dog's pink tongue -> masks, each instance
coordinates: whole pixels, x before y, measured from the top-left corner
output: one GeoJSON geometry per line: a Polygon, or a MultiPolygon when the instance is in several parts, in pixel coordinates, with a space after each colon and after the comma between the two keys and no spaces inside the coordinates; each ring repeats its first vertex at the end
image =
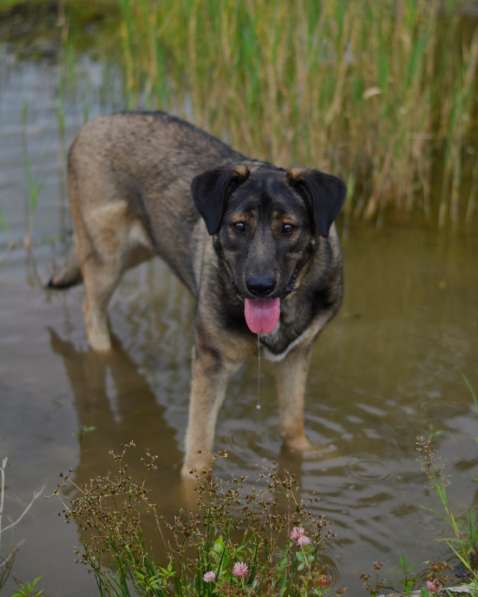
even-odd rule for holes
{"type": "Polygon", "coordinates": [[[271,334],[277,327],[280,315],[280,298],[264,299],[250,299],[246,298],[244,306],[245,320],[250,331],[256,334],[271,334]]]}

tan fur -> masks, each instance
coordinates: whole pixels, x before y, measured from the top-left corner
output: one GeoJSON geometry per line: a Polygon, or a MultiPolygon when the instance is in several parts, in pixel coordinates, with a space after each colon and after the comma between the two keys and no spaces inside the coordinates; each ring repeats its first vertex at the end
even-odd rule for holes
{"type": "Polygon", "coordinates": [[[200,355],[193,354],[192,376],[188,422],[185,444],[185,459],[182,471],[183,477],[192,476],[199,471],[210,468],[212,464],[212,457],[215,428],[220,407],[224,401],[228,378],[238,367],[231,364],[217,371],[206,351],[200,355]]]}
{"type": "Polygon", "coordinates": [[[118,201],[111,204],[104,205],[84,214],[81,222],[76,225],[76,241],[78,257],[85,286],[84,316],[88,340],[93,349],[103,352],[111,350],[111,342],[107,319],[107,306],[121,277],[126,270],[153,256],[152,248],[140,222],[131,219],[128,215],[127,204],[123,201],[118,201]]]}
{"type": "Polygon", "coordinates": [[[289,353],[286,358],[277,364],[275,368],[280,418],[280,432],[286,446],[293,451],[303,451],[311,448],[311,445],[305,434],[304,423],[304,397],[311,350],[309,346],[296,348],[289,353]]]}

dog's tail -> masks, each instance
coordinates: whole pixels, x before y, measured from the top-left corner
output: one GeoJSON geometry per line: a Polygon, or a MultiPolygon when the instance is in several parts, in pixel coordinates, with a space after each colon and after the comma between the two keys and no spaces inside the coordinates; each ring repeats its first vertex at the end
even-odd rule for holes
{"type": "Polygon", "coordinates": [[[61,270],[53,274],[47,284],[47,288],[60,290],[75,286],[82,283],[82,275],[78,258],[73,247],[64,265],[61,270]]]}

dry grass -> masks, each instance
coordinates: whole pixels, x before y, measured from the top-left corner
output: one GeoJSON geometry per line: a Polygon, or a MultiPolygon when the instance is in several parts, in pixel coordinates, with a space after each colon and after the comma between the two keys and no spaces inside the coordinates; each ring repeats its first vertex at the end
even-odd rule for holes
{"type": "Polygon", "coordinates": [[[348,215],[369,219],[380,217],[390,204],[400,213],[418,211],[441,225],[473,218],[478,187],[476,156],[478,30],[464,24],[460,1],[398,0],[344,2],[340,0],[277,2],[266,0],[135,0],[119,0],[121,17],[119,31],[126,94],[131,108],[140,104],[155,108],[168,108],[183,113],[247,153],[287,165],[306,164],[341,174],[348,180],[351,198],[347,205],[348,215]]]}

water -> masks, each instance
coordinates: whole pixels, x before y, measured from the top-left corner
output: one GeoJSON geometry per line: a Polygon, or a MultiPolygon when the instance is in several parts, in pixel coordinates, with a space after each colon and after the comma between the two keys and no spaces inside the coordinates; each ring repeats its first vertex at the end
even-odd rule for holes
{"type": "MultiPolygon", "coordinates": [[[[229,458],[216,464],[219,477],[248,475],[252,484],[260,468],[276,463],[297,473],[304,497],[320,493],[316,511],[329,517],[337,536],[330,553],[339,570],[339,584],[349,586],[349,594],[361,595],[359,575],[370,570],[374,560],[385,561],[388,579],[397,576],[399,556],[405,554],[414,563],[443,557],[447,549],[435,539],[447,534],[439,517],[431,511],[437,503],[428,490],[414,451],[416,435],[437,431],[437,445],[449,475],[451,500],[459,512],[470,506],[476,498],[478,420],[463,375],[477,388],[478,324],[478,233],[438,233],[411,225],[375,229],[358,226],[342,230],[346,269],[346,299],[340,315],[324,332],[314,350],[307,392],[306,424],[311,440],[328,448],[318,457],[301,460],[282,452],[270,363],[253,362],[233,379],[219,419],[216,447],[229,453],[229,458]]],[[[82,288],[54,294],[41,288],[55,262],[60,260],[68,244],[69,219],[65,195],[64,164],[66,146],[83,121],[86,104],[90,115],[111,110],[113,102],[101,100],[101,66],[86,58],[80,66],[84,83],[81,93],[66,96],[65,133],[58,124],[58,67],[52,62],[16,61],[11,54],[2,54],[0,80],[0,209],[7,226],[0,231],[0,457],[8,456],[6,512],[14,518],[42,484],[51,495],[61,472],[71,469],[76,484],[110,469],[108,451],[134,439],[140,451],[148,449],[159,455],[159,469],[148,481],[162,510],[171,515],[183,501],[179,477],[187,415],[193,308],[191,299],[162,263],[152,263],[130,273],[123,281],[112,303],[111,320],[118,344],[112,357],[100,357],[87,349],[81,313],[82,288]],[[41,186],[38,209],[33,216],[32,253],[24,250],[28,205],[25,163],[25,139],[32,173],[41,186]]],[[[81,596],[95,594],[93,578],[75,560],[74,550],[82,542],[74,526],[57,517],[62,505],[56,497],[40,498],[7,542],[10,546],[22,541],[15,563],[14,576],[25,581],[42,575],[42,585],[50,596],[81,596]]],[[[131,466],[139,474],[143,467],[132,459],[131,466]]]]}

